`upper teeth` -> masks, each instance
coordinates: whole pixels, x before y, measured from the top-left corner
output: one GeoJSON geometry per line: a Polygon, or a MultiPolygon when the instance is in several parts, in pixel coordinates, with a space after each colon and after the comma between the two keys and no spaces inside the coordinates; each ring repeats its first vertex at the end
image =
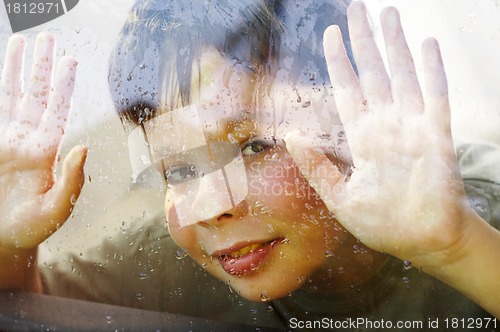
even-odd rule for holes
{"type": "Polygon", "coordinates": [[[232,258],[240,257],[250,252],[253,252],[259,248],[262,247],[262,244],[254,244],[247,246],[237,251],[232,252],[230,255],[232,258]]]}

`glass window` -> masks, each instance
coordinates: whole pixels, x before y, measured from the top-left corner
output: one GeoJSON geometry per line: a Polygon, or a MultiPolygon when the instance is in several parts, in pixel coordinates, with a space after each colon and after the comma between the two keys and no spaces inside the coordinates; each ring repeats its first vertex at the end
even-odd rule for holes
{"type": "Polygon", "coordinates": [[[0,281],[0,330],[150,330],[247,330],[312,330],[327,328],[368,331],[395,328],[497,330],[498,301],[489,295],[499,291],[496,250],[500,245],[500,206],[499,147],[500,105],[496,55],[500,54],[499,7],[495,1],[451,0],[402,1],[296,0],[187,1],[177,0],[77,1],[68,11],[69,0],[58,2],[66,12],[53,20],[12,35],[13,9],[30,11],[28,2],[6,1],[0,9],[0,62],[2,70],[0,89],[0,281]]]}

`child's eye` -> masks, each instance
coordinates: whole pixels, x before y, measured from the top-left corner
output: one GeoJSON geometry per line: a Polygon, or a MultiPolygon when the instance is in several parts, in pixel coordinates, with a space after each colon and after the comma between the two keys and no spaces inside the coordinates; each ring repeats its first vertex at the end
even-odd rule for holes
{"type": "Polygon", "coordinates": [[[243,155],[246,156],[256,155],[266,150],[270,147],[274,146],[276,143],[274,139],[264,138],[250,138],[252,139],[248,140],[242,144],[242,146],[241,150],[243,155]]]}
{"type": "Polygon", "coordinates": [[[193,179],[198,177],[199,173],[195,165],[186,165],[184,166],[175,166],[165,171],[165,176],[168,184],[174,184],[193,179]]]}

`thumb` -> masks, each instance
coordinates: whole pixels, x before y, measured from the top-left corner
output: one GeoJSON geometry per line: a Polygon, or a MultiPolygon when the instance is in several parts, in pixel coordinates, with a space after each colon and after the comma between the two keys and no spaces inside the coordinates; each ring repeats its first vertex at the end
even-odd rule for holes
{"type": "Polygon", "coordinates": [[[87,148],[82,146],[76,146],[68,154],[64,161],[61,177],[56,182],[54,186],[46,193],[42,210],[42,214],[49,218],[46,220],[52,220],[53,225],[57,223],[61,224],[68,218],[79,195],[84,184],[85,177],[83,169],[87,154],[87,148]]]}
{"type": "Polygon", "coordinates": [[[345,177],[336,165],[333,164],[326,156],[322,148],[315,144],[312,139],[299,131],[292,131],[284,137],[286,147],[288,151],[301,173],[311,186],[321,198],[327,207],[331,212],[335,212],[335,208],[339,203],[345,191],[345,177]]]}

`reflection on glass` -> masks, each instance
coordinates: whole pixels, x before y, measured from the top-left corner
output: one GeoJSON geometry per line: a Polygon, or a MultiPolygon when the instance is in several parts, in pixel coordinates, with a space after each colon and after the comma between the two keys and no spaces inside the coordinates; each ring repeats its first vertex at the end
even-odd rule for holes
{"type": "MultiPolygon", "coordinates": [[[[13,308],[10,316],[46,321],[37,311],[23,307],[22,302],[40,301],[58,309],[67,306],[86,312],[103,308],[102,325],[150,327],[145,320],[134,320],[138,309],[157,324],[166,324],[159,312],[187,316],[194,330],[207,324],[203,319],[217,320],[228,329],[230,323],[290,329],[347,328],[366,330],[391,327],[401,321],[406,329],[455,328],[450,317],[471,318],[484,330],[495,328],[495,299],[482,295],[496,290],[495,270],[464,285],[478,265],[467,260],[458,262],[463,269],[442,271],[449,261],[436,253],[457,253],[450,244],[462,237],[475,239],[467,250],[486,263],[496,258],[478,249],[483,242],[497,249],[499,233],[483,221],[499,227],[498,145],[456,142],[457,158],[449,128],[446,82],[436,43],[429,41],[424,46],[427,91],[418,82],[396,9],[386,9],[381,17],[390,71],[386,70],[371,34],[371,22],[362,3],[343,1],[192,1],[137,0],[110,57],[109,89],[121,123],[107,128],[110,138],[121,124],[125,130],[116,144],[102,145],[104,166],[82,170],[88,150],[79,146],[69,153],[62,176],[52,179],[52,167],[69,110],[76,64],[68,57],[53,79],[35,65],[35,71],[54,86],[39,84],[34,74],[27,91],[44,90],[33,100],[18,88],[23,50],[23,39],[11,38],[2,77],[0,115],[2,158],[9,158],[2,169],[0,200],[5,221],[1,221],[0,262],[9,268],[0,272],[0,286],[9,292],[0,306],[13,308]],[[51,235],[68,219],[83,219],[82,232],[96,232],[94,242],[68,248],[76,234],[61,238],[51,235]],[[102,207],[88,188],[102,182],[127,183],[126,190],[120,191],[102,207]],[[126,166],[133,176],[114,182],[106,176],[126,166]],[[45,139],[45,149],[32,148],[30,137],[45,139]],[[37,246],[48,238],[51,250],[37,252],[37,246]],[[51,296],[78,299],[86,302],[60,301],[51,296]],[[18,290],[51,295],[37,297],[18,290]],[[45,119],[53,117],[60,121],[55,125],[45,119]],[[119,155],[113,146],[126,147],[119,155]],[[17,110],[27,121],[18,121],[17,110]],[[122,309],[94,304],[119,305],[122,309]]],[[[34,59],[49,57],[46,67],[52,65],[53,35],[41,34],[34,59]]]]}

